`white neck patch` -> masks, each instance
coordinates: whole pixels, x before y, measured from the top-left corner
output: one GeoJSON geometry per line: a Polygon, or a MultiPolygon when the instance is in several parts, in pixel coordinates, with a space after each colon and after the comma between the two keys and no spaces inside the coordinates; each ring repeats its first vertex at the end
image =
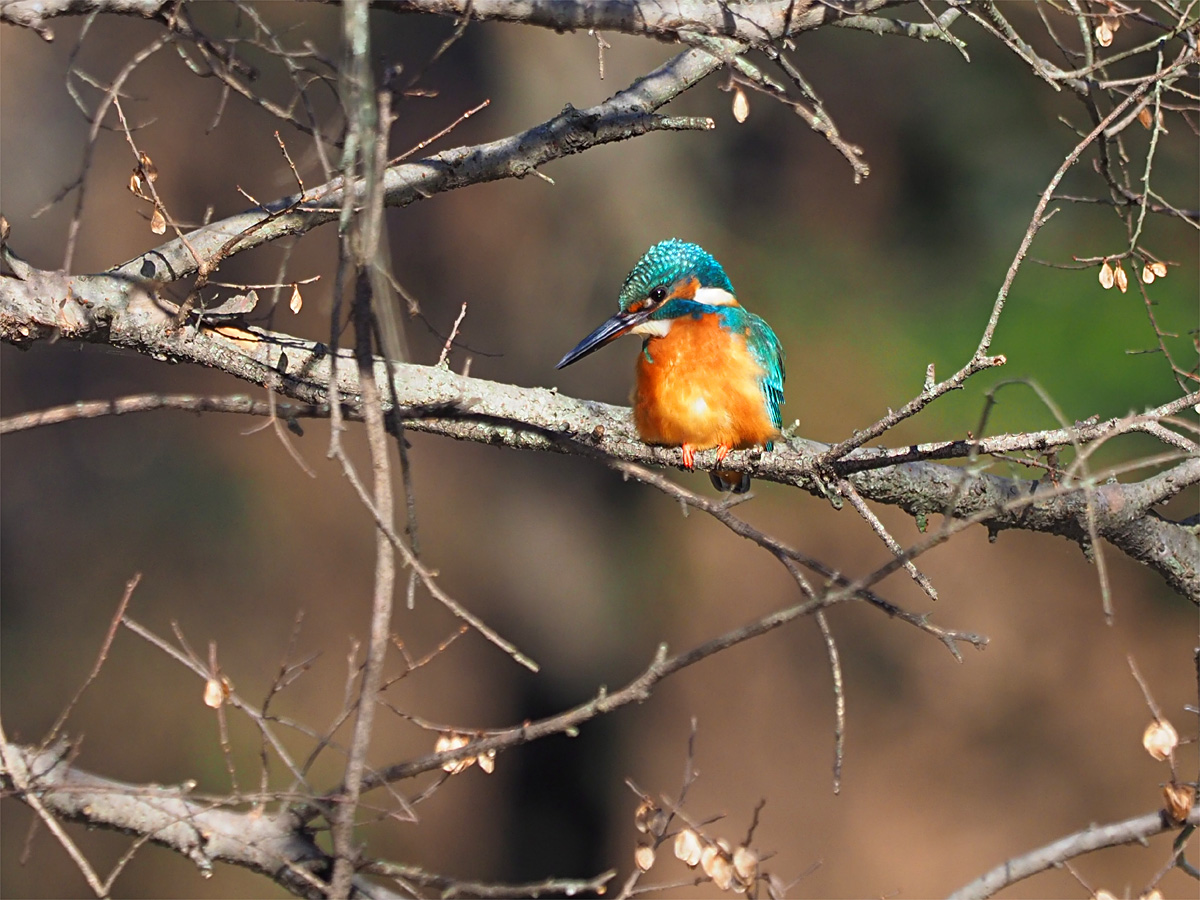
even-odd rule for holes
{"type": "Polygon", "coordinates": [[[732,294],[722,288],[712,287],[702,287],[697,289],[693,298],[697,302],[707,305],[720,306],[730,306],[737,305],[737,300],[732,294]]]}

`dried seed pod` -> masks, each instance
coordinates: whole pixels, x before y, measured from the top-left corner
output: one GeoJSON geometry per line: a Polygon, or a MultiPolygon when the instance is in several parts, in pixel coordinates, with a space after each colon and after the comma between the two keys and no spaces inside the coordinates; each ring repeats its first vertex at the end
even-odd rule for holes
{"type": "Polygon", "coordinates": [[[486,774],[490,774],[494,771],[495,767],[496,750],[492,749],[487,751],[475,760],[479,766],[486,774]]]}
{"type": "MultiPolygon", "coordinates": [[[[460,748],[471,742],[467,736],[453,733],[439,735],[435,745],[435,752],[439,753],[460,748]]],[[[475,762],[475,758],[466,758],[447,762],[442,765],[443,770],[451,774],[457,774],[463,771],[475,762]]]]}
{"type": "Polygon", "coordinates": [[[732,860],[734,870],[740,880],[749,883],[756,879],[759,857],[755,852],[747,847],[741,846],[734,851],[732,860]]]}
{"type": "Polygon", "coordinates": [[[1143,745],[1149,754],[1157,760],[1164,761],[1170,757],[1178,743],[1178,735],[1172,725],[1165,719],[1155,719],[1146,728],[1143,737],[1143,745]]]}
{"type": "Polygon", "coordinates": [[[143,151],[139,151],[139,161],[143,172],[150,183],[156,183],[158,176],[158,172],[156,167],[149,156],[143,151]]]}
{"type": "Polygon", "coordinates": [[[716,886],[722,890],[728,890],[732,887],[734,880],[733,869],[728,859],[722,854],[718,853],[713,859],[710,867],[705,870],[710,876],[716,886]]]}
{"type": "Polygon", "coordinates": [[[654,804],[647,800],[643,800],[635,812],[635,827],[641,833],[646,833],[649,829],[648,821],[655,809],[654,804]]]}
{"type": "Polygon", "coordinates": [[[1137,117],[1139,122],[1144,128],[1148,129],[1151,127],[1153,120],[1153,116],[1148,107],[1143,107],[1139,112],[1137,117]]]}
{"type": "Polygon", "coordinates": [[[650,834],[657,838],[661,839],[666,830],[670,817],[663,809],[656,809],[653,814],[648,818],[648,830],[650,834]]]}
{"type": "Polygon", "coordinates": [[[1166,264],[1160,261],[1155,261],[1150,264],[1151,271],[1159,278],[1164,278],[1168,273],[1168,269],[1166,264]]]}
{"type": "Polygon", "coordinates": [[[693,868],[700,863],[703,848],[698,835],[690,829],[683,829],[676,837],[674,848],[675,856],[688,866],[693,868]]]}
{"type": "Polygon", "coordinates": [[[744,91],[739,87],[735,89],[732,105],[732,110],[735,120],[739,123],[743,123],[747,120],[749,113],[749,106],[748,99],[744,91]]]}
{"type": "Polygon", "coordinates": [[[1106,47],[1110,46],[1113,40],[1113,30],[1108,19],[1102,19],[1096,26],[1094,31],[1097,42],[1101,47],[1106,47]]]}
{"type": "Polygon", "coordinates": [[[1114,276],[1116,285],[1122,293],[1126,293],[1128,286],[1128,277],[1120,262],[1118,262],[1115,267],[1114,276]]]}
{"type": "Polygon", "coordinates": [[[700,857],[700,867],[710,878],[713,877],[715,862],[721,855],[720,850],[716,845],[708,844],[703,847],[700,857]]]}
{"type": "Polygon", "coordinates": [[[1195,790],[1187,785],[1181,785],[1171,782],[1164,786],[1163,791],[1165,809],[1174,824],[1182,824],[1186,819],[1195,801],[1195,790]]]}
{"type": "Polygon", "coordinates": [[[1142,281],[1147,284],[1153,283],[1156,277],[1150,265],[1146,263],[1143,267],[1141,274],[1142,281]]]}
{"type": "Polygon", "coordinates": [[[166,228],[166,220],[161,210],[156,206],[151,219],[150,228],[153,233],[157,235],[165,234],[166,228]]]}
{"type": "Polygon", "coordinates": [[[229,694],[229,688],[228,681],[223,678],[211,678],[206,681],[203,697],[204,703],[208,706],[215,709],[223,705],[229,694]]]}
{"type": "Polygon", "coordinates": [[[1114,286],[1114,274],[1109,262],[1105,260],[1099,272],[1099,281],[1102,287],[1107,290],[1114,286]]]}
{"type": "Polygon", "coordinates": [[[289,308],[293,314],[298,314],[302,307],[303,300],[298,285],[294,284],[292,293],[289,304],[289,308]]]}
{"type": "Polygon", "coordinates": [[[635,851],[635,864],[640,871],[645,872],[651,868],[655,860],[655,852],[652,846],[646,845],[639,845],[635,851]]]}

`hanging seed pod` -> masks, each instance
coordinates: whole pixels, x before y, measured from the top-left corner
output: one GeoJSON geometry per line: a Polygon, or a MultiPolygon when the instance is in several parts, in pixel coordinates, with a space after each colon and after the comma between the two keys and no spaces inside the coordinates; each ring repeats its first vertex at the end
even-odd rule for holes
{"type": "Polygon", "coordinates": [[[1128,290],[1128,277],[1125,271],[1119,262],[1118,262],[1115,268],[1114,275],[1116,285],[1123,294],[1128,290]]]}
{"type": "Polygon", "coordinates": [[[744,882],[751,883],[756,879],[759,858],[755,852],[743,846],[737,848],[733,855],[733,868],[738,877],[744,882]]]}
{"type": "Polygon", "coordinates": [[[654,863],[655,859],[655,852],[652,846],[646,845],[639,845],[635,851],[635,863],[638,869],[642,872],[648,871],[654,863]]]}
{"type": "Polygon", "coordinates": [[[1192,787],[1171,782],[1164,786],[1163,791],[1165,810],[1174,824],[1182,824],[1186,819],[1195,801],[1195,792],[1192,787]]]}
{"type": "Polygon", "coordinates": [[[1165,761],[1170,757],[1178,743],[1178,733],[1166,719],[1155,719],[1145,729],[1143,737],[1143,745],[1149,754],[1158,761],[1165,761]]]}
{"type": "Polygon", "coordinates": [[[743,123],[747,120],[749,113],[749,106],[748,99],[744,91],[739,87],[735,89],[732,105],[733,116],[738,123],[743,123]]]}
{"type": "MultiPolygon", "coordinates": [[[[435,744],[435,752],[439,753],[465,746],[471,740],[465,735],[450,733],[440,735],[435,744]]],[[[457,774],[474,764],[475,758],[467,758],[442,763],[442,769],[451,774],[457,774]]]]}
{"type": "Polygon", "coordinates": [[[699,837],[690,829],[683,829],[676,837],[674,848],[675,856],[688,866],[693,868],[699,864],[703,850],[699,837]]]}

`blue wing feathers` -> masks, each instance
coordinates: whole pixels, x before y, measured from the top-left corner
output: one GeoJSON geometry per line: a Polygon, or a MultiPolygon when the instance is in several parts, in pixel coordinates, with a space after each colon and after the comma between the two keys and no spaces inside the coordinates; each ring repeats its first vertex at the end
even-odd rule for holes
{"type": "Polygon", "coordinates": [[[752,354],[765,373],[758,383],[767,405],[775,428],[782,429],[783,384],[786,376],[784,351],[775,333],[763,319],[739,306],[720,307],[719,315],[722,326],[732,331],[748,331],[747,344],[752,354]]]}

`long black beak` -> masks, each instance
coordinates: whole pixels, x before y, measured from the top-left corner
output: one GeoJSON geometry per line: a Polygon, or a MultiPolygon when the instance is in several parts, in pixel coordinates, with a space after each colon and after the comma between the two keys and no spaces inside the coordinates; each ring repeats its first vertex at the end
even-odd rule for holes
{"type": "Polygon", "coordinates": [[[651,309],[637,312],[621,311],[612,316],[586,337],[556,365],[556,369],[560,369],[594,352],[613,340],[625,334],[649,317],[651,309]]]}

